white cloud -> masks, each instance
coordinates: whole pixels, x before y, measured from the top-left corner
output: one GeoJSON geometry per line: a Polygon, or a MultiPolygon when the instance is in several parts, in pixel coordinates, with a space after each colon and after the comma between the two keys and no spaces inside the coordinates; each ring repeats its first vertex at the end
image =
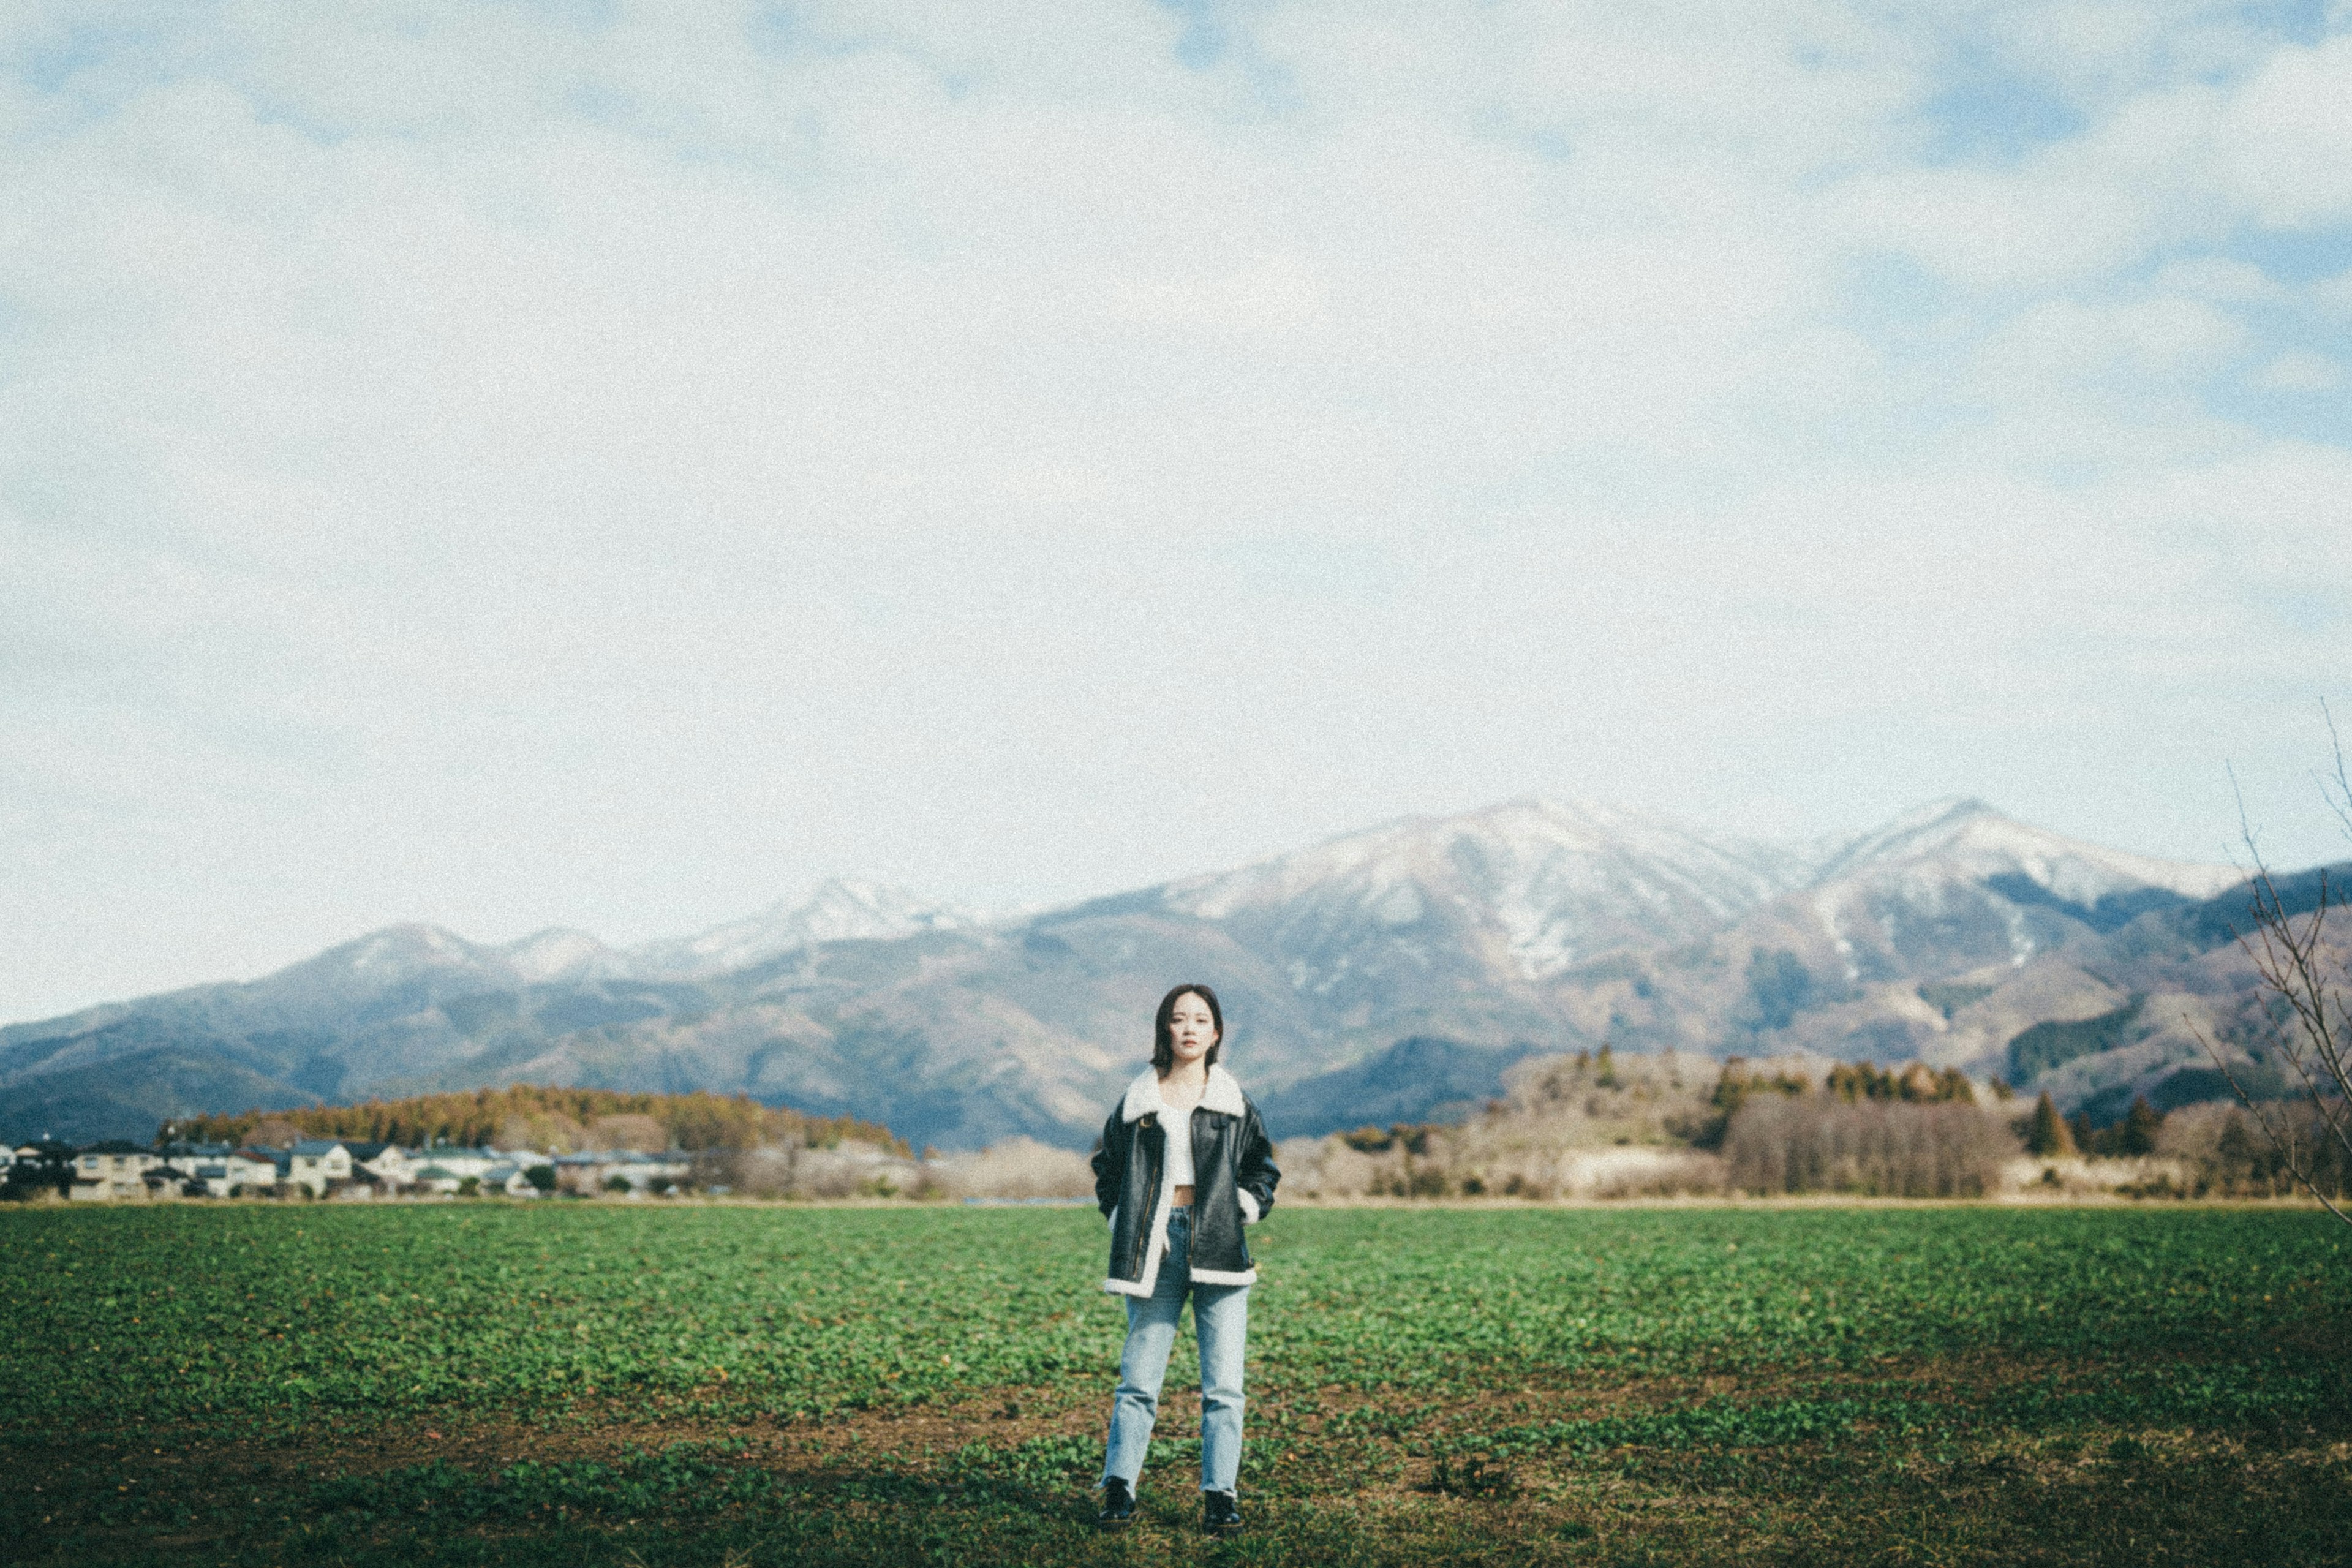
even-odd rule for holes
{"type": "Polygon", "coordinates": [[[2300,745],[2241,740],[2306,704],[2295,677],[2347,649],[2326,605],[2273,624],[2296,558],[2285,520],[2336,504],[2342,457],[2207,405],[2211,383],[2314,372],[2310,347],[2281,340],[2289,291],[2223,244],[2239,227],[2331,222],[2332,174],[2278,171],[2327,120],[2342,43],[2288,44],[2192,8],[2021,6],[1909,23],[1827,4],[1563,11],[1278,5],[1235,16],[1219,58],[1187,67],[1181,17],[1155,5],[936,7],[837,5],[765,13],[619,7],[608,21],[430,5],[122,13],[91,42],[21,14],[0,56],[47,63],[1,83],[0,290],[1,868],[29,917],[0,942],[0,1016],[268,965],[386,919],[427,915],[488,937],[561,919],[628,939],[722,919],[824,873],[872,871],[980,903],[1069,896],[1218,864],[1391,813],[1584,790],[1749,826],[1855,827],[1918,796],[1971,789],[2146,850],[2203,852],[2203,786],[2141,784],[2155,730],[2175,776],[2300,745]],[[1959,45],[1981,42],[2079,107],[2084,132],[2013,159],[1932,163],[1927,121],[1959,45]],[[1930,292],[1890,306],[1853,280],[1891,251],[1915,258],[1930,292]],[[1214,761],[1171,759],[1171,737],[1200,731],[1214,761]]]}
{"type": "Polygon", "coordinates": [[[2328,315],[2337,318],[2352,318],[2352,268],[2325,279],[2311,287],[2310,297],[2315,308],[2328,315]]]}
{"type": "Polygon", "coordinates": [[[2184,376],[2211,371],[2242,348],[2248,335],[2241,321],[2203,301],[2160,296],[2087,305],[2063,299],[2033,306],[2011,318],[1988,343],[1981,357],[1985,374],[2009,383],[2052,381],[2065,378],[2171,387],[2184,376]]]}
{"type": "Polygon", "coordinates": [[[2352,128],[2352,36],[2338,36],[2312,47],[2282,49],[2231,97],[2215,152],[2233,186],[2263,225],[2299,226],[2352,219],[2352,160],[2345,156],[2347,130],[2352,128]]]}
{"type": "Polygon", "coordinates": [[[2307,351],[2291,351],[2270,361],[2253,378],[2255,385],[2270,390],[2295,392],[2326,392],[2339,389],[2345,381],[2342,364],[2327,356],[2307,351]]]}

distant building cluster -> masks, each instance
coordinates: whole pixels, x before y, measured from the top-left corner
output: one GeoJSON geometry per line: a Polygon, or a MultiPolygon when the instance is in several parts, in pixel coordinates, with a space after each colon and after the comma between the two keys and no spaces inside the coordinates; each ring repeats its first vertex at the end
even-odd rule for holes
{"type": "Polygon", "coordinates": [[[173,1142],[152,1147],[121,1140],[78,1146],[45,1140],[0,1150],[0,1179],[11,1188],[52,1184],[75,1202],[173,1201],[198,1198],[408,1199],[480,1195],[534,1198],[555,1194],[640,1195],[667,1192],[688,1180],[691,1166],[686,1155],[623,1150],[551,1154],[534,1151],[436,1145],[414,1149],[385,1142],[326,1139],[299,1141],[286,1147],[173,1142]]]}

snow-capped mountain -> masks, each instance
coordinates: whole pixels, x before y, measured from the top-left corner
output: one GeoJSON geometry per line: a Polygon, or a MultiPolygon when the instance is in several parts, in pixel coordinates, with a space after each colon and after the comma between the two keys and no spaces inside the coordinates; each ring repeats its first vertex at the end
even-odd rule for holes
{"type": "Polygon", "coordinates": [[[1825,883],[1898,866],[1933,866],[1979,880],[2021,875],[2062,901],[2088,908],[2106,898],[2156,887],[2193,900],[2209,898],[2242,879],[2242,873],[2229,866],[2185,863],[2142,857],[2071,839],[2004,816],[1981,801],[1948,798],[1921,807],[1853,842],[1816,868],[1812,879],[1825,883]]]}
{"type": "Polygon", "coordinates": [[[493,950],[526,984],[542,984],[566,980],[620,979],[633,976],[638,967],[630,955],[609,947],[589,933],[567,928],[549,928],[493,950]]]}
{"type": "Polygon", "coordinates": [[[2214,896],[2242,879],[2232,868],[2159,860],[2075,841],[2006,816],[1979,800],[1947,800],[1922,807],[1853,842],[1821,867],[1801,903],[1834,950],[1849,981],[1965,969],[2002,959],[2021,965],[2080,926],[2112,931],[2142,913],[2214,896]]]}
{"type": "Polygon", "coordinates": [[[340,945],[245,988],[266,987],[322,996],[361,998],[398,988],[463,991],[545,984],[625,978],[633,970],[630,959],[585,932],[552,927],[505,944],[479,944],[431,923],[406,923],[383,929],[340,945]]]}
{"type": "Polygon", "coordinates": [[[1430,966],[1439,961],[1431,939],[1444,931],[1481,976],[1541,980],[1606,951],[1631,944],[1685,942],[1704,936],[1803,882],[1808,868],[1801,858],[1762,847],[1708,839],[1664,819],[1593,803],[1520,800],[1460,816],[1407,818],[1234,870],[1173,883],[1163,891],[1168,908],[1223,923],[1286,952],[1300,987],[1328,991],[1375,964],[1430,966]]]}
{"type": "Polygon", "coordinates": [[[806,900],[783,901],[746,919],[722,924],[690,937],[656,942],[635,950],[630,955],[637,973],[646,976],[696,977],[742,969],[822,942],[900,938],[922,931],[968,930],[981,923],[971,911],[925,899],[901,889],[851,879],[823,882],[806,900]]]}
{"type": "MultiPolygon", "coordinates": [[[[2247,978],[2212,932],[2243,921],[2243,884],[2231,868],[2158,860],[2074,841],[1963,799],[1921,807],[1826,856],[1810,884],[1763,904],[1703,942],[1681,951],[1647,950],[1560,976],[1551,1000],[1589,1033],[1607,1032],[1622,1047],[1765,1055],[1792,1052],[1885,1062],[1918,1059],[2060,1092],[2061,1102],[2113,1090],[2121,1077],[2155,1090],[2153,1074],[2207,1066],[2195,1030],[2218,1037],[2248,993],[2247,978]],[[2110,1016],[2115,1044],[2085,1047],[2084,1056],[2121,1053],[2114,1064],[2012,1046],[2036,1025],[2074,1026],[2110,1016]]],[[[2191,1078],[2158,1093],[2202,1093],[2191,1078]]]]}

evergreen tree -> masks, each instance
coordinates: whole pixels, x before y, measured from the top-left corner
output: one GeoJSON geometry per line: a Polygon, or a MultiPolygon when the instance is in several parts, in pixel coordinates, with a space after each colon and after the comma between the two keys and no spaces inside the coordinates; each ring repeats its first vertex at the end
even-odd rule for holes
{"type": "Polygon", "coordinates": [[[2027,1139],[2029,1152],[2038,1157],[2059,1157],[2075,1152],[2075,1144],[2066,1124],[2056,1110],[2049,1093],[2045,1089],[2037,1100],[2027,1139]]]}
{"type": "Polygon", "coordinates": [[[2126,1155],[2147,1155],[2155,1152],[2157,1136],[2164,1117],[2153,1108],[2144,1096],[2136,1096],[2122,1125],[2119,1141],[2119,1152],[2126,1155]]]}
{"type": "Polygon", "coordinates": [[[2087,1156],[2108,1152],[2103,1146],[2099,1132],[2092,1124],[2086,1112],[2079,1111],[2067,1124],[2072,1140],[2078,1152],[2087,1156]]]}
{"type": "Polygon", "coordinates": [[[2258,1175],[2267,1175],[2263,1151],[2259,1149],[2239,1113],[2233,1110],[2229,1114],[2217,1139],[2216,1163],[2225,1190],[2234,1191],[2251,1182],[2258,1175]]]}

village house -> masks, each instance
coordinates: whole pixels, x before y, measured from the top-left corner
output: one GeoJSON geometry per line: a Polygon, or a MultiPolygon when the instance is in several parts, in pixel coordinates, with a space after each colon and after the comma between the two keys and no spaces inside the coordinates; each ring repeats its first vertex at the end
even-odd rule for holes
{"type": "Polygon", "coordinates": [[[486,1195],[495,1194],[518,1197],[537,1197],[541,1190],[528,1179],[526,1165],[510,1163],[494,1166],[480,1178],[479,1191],[486,1195]]]}
{"type": "Polygon", "coordinates": [[[224,1160],[233,1152],[228,1144],[180,1142],[166,1142],[159,1146],[157,1152],[169,1165],[178,1168],[192,1178],[197,1166],[224,1160]]]}
{"type": "Polygon", "coordinates": [[[72,1178],[78,1174],[77,1152],[71,1145],[46,1138],[24,1143],[5,1151],[5,1161],[0,1163],[0,1177],[31,1186],[54,1185],[60,1195],[69,1195],[72,1178]],[[67,1179],[59,1184],[56,1177],[61,1171],[67,1179]]]}
{"type": "Polygon", "coordinates": [[[331,1184],[347,1184],[352,1179],[353,1168],[350,1149],[343,1142],[336,1140],[302,1140],[292,1145],[286,1182],[316,1196],[324,1196],[331,1184]]]}
{"type": "Polygon", "coordinates": [[[373,1142],[358,1142],[345,1144],[355,1171],[364,1171],[386,1188],[396,1190],[411,1184],[418,1162],[408,1151],[396,1144],[373,1142]]]}
{"type": "Polygon", "coordinates": [[[523,1169],[550,1163],[550,1156],[532,1150],[503,1151],[490,1148],[436,1145],[416,1152],[416,1160],[436,1165],[459,1177],[486,1178],[496,1166],[509,1165],[523,1169]]]}
{"type": "Polygon", "coordinates": [[[257,1194],[274,1187],[278,1178],[279,1165],[271,1152],[254,1150],[224,1150],[217,1157],[198,1159],[193,1164],[193,1174],[210,1196],[226,1198],[257,1194]]]}
{"type": "Polygon", "coordinates": [[[500,1163],[499,1156],[489,1149],[443,1145],[436,1145],[418,1150],[415,1158],[421,1163],[437,1167],[448,1176],[461,1179],[467,1176],[479,1177],[494,1164],[500,1163]]]}
{"type": "Polygon", "coordinates": [[[418,1162],[438,1167],[450,1175],[462,1179],[467,1176],[478,1178],[494,1165],[502,1163],[502,1158],[494,1151],[485,1148],[436,1145],[419,1150],[415,1156],[418,1162]]]}
{"type": "Polygon", "coordinates": [[[153,1150],[125,1141],[116,1140],[93,1144],[78,1151],[74,1162],[74,1182],[70,1196],[77,1201],[110,1201],[148,1196],[144,1177],[149,1171],[167,1163],[163,1157],[153,1150]]]}
{"type": "Polygon", "coordinates": [[[288,1182],[291,1169],[291,1154],[289,1150],[276,1147],[249,1145],[236,1152],[236,1158],[269,1166],[269,1174],[260,1179],[260,1185],[269,1187],[280,1185],[288,1182]]]}
{"type": "MultiPolygon", "coordinates": [[[[193,1168],[184,1168],[167,1163],[150,1167],[142,1176],[142,1194],[150,1201],[176,1200],[189,1195],[188,1188],[195,1180],[193,1168]]],[[[205,1190],[198,1187],[199,1195],[205,1190]]]]}
{"type": "Polygon", "coordinates": [[[661,1184],[681,1183],[691,1172],[691,1162],[682,1154],[651,1155],[635,1151],[592,1151],[553,1157],[559,1190],[590,1196],[605,1192],[614,1178],[626,1182],[633,1194],[641,1194],[661,1184]]]}
{"type": "Polygon", "coordinates": [[[509,1154],[500,1162],[478,1172],[473,1169],[474,1160],[464,1159],[453,1163],[443,1163],[439,1156],[446,1151],[436,1151],[434,1163],[419,1168],[415,1175],[415,1191],[449,1194],[467,1194],[470,1182],[472,1194],[535,1197],[541,1191],[529,1178],[528,1173],[532,1167],[550,1163],[545,1155],[527,1154],[519,1159],[509,1154]]]}
{"type": "Polygon", "coordinates": [[[454,1194],[459,1191],[466,1177],[436,1162],[416,1168],[411,1174],[411,1188],[418,1194],[454,1194]]]}

